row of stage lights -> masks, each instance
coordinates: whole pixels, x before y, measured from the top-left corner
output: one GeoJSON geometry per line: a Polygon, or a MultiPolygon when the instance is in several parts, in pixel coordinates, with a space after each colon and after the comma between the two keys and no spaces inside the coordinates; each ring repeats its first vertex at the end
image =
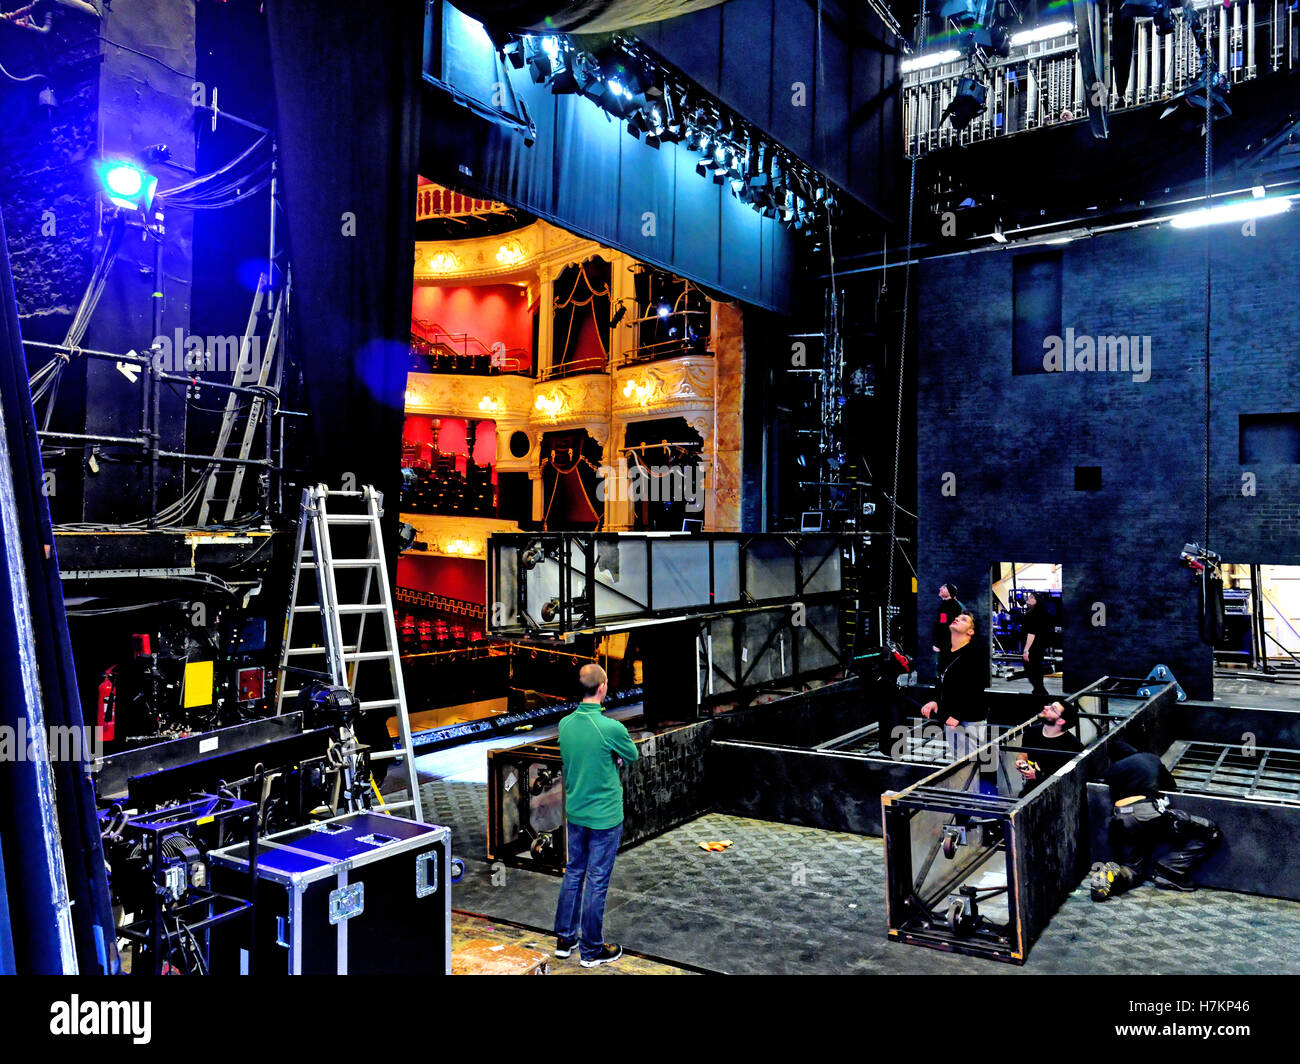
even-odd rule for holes
{"type": "Polygon", "coordinates": [[[736,118],[673,79],[630,40],[616,36],[594,51],[581,50],[565,35],[508,37],[500,47],[515,69],[527,67],[534,83],[548,85],[554,94],[579,94],[593,101],[612,116],[625,122],[628,134],[657,150],[663,142],[683,143],[687,150],[700,155],[695,171],[720,186],[726,184],[734,195],[768,218],[778,219],[796,230],[814,227],[834,205],[833,189],[817,173],[736,118]]]}

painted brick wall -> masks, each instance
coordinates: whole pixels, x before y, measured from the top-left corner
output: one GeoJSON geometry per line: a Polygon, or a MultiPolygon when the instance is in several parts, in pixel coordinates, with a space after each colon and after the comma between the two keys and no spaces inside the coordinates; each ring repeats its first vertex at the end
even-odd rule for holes
{"type": "MultiPolygon", "coordinates": [[[[1168,663],[1193,698],[1211,695],[1212,653],[1198,640],[1195,587],[1177,560],[1182,543],[1203,540],[1205,233],[1161,228],[1100,236],[1062,248],[1062,325],[1081,335],[1150,335],[1151,379],[1109,372],[1012,375],[1013,251],[931,260],[921,268],[919,302],[918,462],[920,615],[917,628],[923,666],[929,663],[932,588],[953,580],[987,634],[989,567],[998,560],[1063,564],[1065,686],[1071,691],[1102,675],[1143,675],[1156,662],[1168,663]],[[1102,467],[1101,491],[1075,491],[1074,468],[1081,465],[1102,467]],[[1094,603],[1104,603],[1106,624],[1094,625],[1094,603]],[[953,473],[955,495],[943,495],[944,473],[953,473]]],[[[1300,565],[1300,465],[1243,468],[1239,463],[1238,415],[1300,409],[1300,216],[1257,221],[1254,237],[1230,225],[1213,230],[1214,285],[1211,370],[1211,546],[1228,561],[1300,565]],[[1257,478],[1255,496],[1241,493],[1245,471],[1257,478]]]]}

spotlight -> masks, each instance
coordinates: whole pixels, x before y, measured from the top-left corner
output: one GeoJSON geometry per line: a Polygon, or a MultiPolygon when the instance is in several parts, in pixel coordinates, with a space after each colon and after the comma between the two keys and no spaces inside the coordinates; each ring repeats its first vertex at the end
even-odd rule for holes
{"type": "Polygon", "coordinates": [[[1157,31],[1162,35],[1166,35],[1174,31],[1176,19],[1173,14],[1171,0],[1123,0],[1119,14],[1121,19],[1131,20],[1141,18],[1151,18],[1157,31]]]}
{"type": "Polygon", "coordinates": [[[562,67],[559,40],[555,37],[527,37],[524,42],[524,51],[531,78],[537,84],[543,84],[562,67]]]}
{"type": "Polygon", "coordinates": [[[104,160],[94,165],[109,201],[117,207],[127,210],[148,210],[152,202],[158,179],[135,163],[123,160],[104,160]]]}
{"type": "Polygon", "coordinates": [[[966,75],[960,79],[957,92],[940,120],[951,119],[953,128],[959,131],[967,127],[971,121],[985,110],[987,90],[984,84],[966,75]]]}
{"type": "Polygon", "coordinates": [[[671,307],[666,303],[660,303],[657,308],[657,315],[661,318],[667,319],[671,313],[671,307]]]}
{"type": "Polygon", "coordinates": [[[1176,112],[1178,103],[1182,102],[1193,108],[1204,112],[1212,109],[1213,118],[1223,118],[1231,116],[1232,112],[1226,99],[1229,88],[1229,82],[1226,75],[1217,71],[1204,71],[1198,78],[1172,97],[1169,104],[1161,114],[1162,119],[1176,112]]]}
{"type": "Polygon", "coordinates": [[[578,93],[598,98],[602,89],[600,82],[600,69],[593,56],[585,52],[571,53],[567,66],[557,72],[551,81],[551,90],[553,94],[565,94],[578,93]]]}

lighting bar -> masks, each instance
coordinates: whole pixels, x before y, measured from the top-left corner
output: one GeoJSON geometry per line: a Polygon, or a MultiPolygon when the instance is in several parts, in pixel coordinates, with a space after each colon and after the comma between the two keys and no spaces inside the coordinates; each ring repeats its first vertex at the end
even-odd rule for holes
{"type": "Polygon", "coordinates": [[[899,65],[899,73],[908,73],[931,68],[932,67],[959,60],[963,56],[959,50],[952,49],[903,60],[899,65]]]}
{"type": "Polygon", "coordinates": [[[1257,218],[1274,216],[1287,212],[1292,204],[1291,196],[1242,200],[1208,208],[1202,208],[1175,215],[1169,222],[1174,228],[1189,229],[1216,224],[1244,221],[1257,218]]]}
{"type": "Polygon", "coordinates": [[[1011,36],[1010,43],[1013,47],[1023,46],[1075,33],[1076,29],[1075,24],[1069,21],[1057,21],[1020,32],[1011,36]]]}

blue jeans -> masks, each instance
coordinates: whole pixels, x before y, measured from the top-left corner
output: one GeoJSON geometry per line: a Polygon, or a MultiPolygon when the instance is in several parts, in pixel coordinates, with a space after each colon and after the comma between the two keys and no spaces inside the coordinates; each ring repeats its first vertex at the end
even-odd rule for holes
{"type": "Polygon", "coordinates": [[[555,932],[558,938],[579,939],[581,959],[594,959],[603,949],[603,918],[608,888],[623,829],[622,823],[608,829],[594,829],[571,823],[567,826],[568,860],[562,882],[555,920],[555,932]],[[578,918],[580,900],[582,917],[580,935],[578,918]]]}

